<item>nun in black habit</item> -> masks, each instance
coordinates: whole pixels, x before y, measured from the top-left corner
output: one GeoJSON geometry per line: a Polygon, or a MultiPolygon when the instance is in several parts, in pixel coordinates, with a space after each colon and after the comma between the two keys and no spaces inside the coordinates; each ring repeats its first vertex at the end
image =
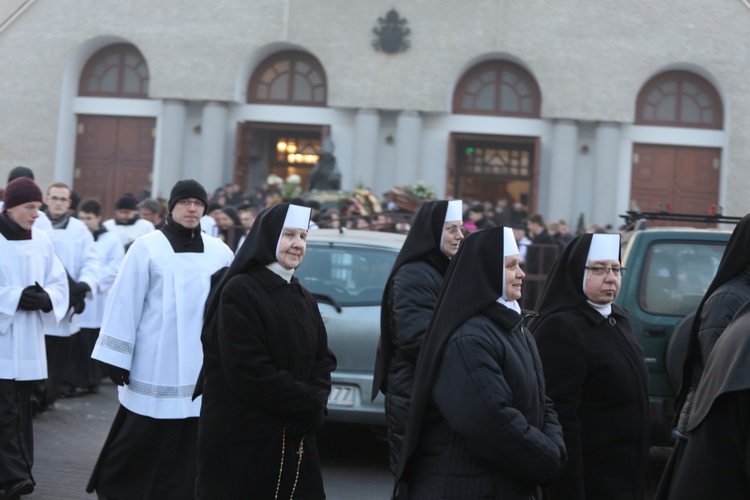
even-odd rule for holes
{"type": "Polygon", "coordinates": [[[202,336],[204,351],[204,365],[196,392],[203,394],[198,441],[198,475],[196,483],[196,499],[252,498],[317,499],[325,498],[314,434],[323,423],[330,386],[330,375],[337,361],[327,345],[327,334],[315,300],[292,275],[304,256],[310,208],[280,203],[264,211],[255,222],[244,244],[209,299],[202,336]]]}
{"type": "Polygon", "coordinates": [[[435,307],[443,277],[464,236],[461,200],[424,201],[418,208],[406,239],[394,264],[385,286],[381,307],[381,333],[375,365],[372,399],[381,391],[385,394],[385,408],[391,471],[395,474],[401,444],[409,416],[409,401],[411,397],[415,366],[424,335],[435,307]]]}
{"type": "Polygon", "coordinates": [[[663,474],[657,495],[659,499],[667,498],[673,471],[677,468],[687,441],[690,437],[691,420],[696,392],[700,385],[706,363],[714,346],[737,312],[750,298],[750,215],[746,215],[737,225],[729,240],[714,278],[708,288],[697,310],[691,327],[683,370],[682,383],[675,402],[675,416],[673,424],[676,428],[677,439],[671,456],[663,474]]]}
{"type": "Polygon", "coordinates": [[[671,500],[745,500],[750,498],[750,370],[748,364],[750,356],[750,303],[746,303],[736,314],[714,346],[707,360],[701,381],[695,393],[691,415],[687,429],[691,436],[683,444],[680,459],[669,475],[669,489],[663,489],[664,480],[656,497],[671,500]]]}
{"type": "Polygon", "coordinates": [[[650,421],[648,395],[648,372],[643,358],[644,354],[634,335],[626,311],[613,303],[619,291],[622,269],[620,265],[620,234],[583,234],[572,240],[555,263],[548,277],[537,308],[538,316],[530,324],[542,361],[548,396],[552,399],[562,427],[569,460],[561,475],[547,490],[553,500],[582,500],[587,499],[634,500],[643,498],[650,437],[650,421]]]}
{"type": "Polygon", "coordinates": [[[417,364],[409,421],[403,443],[394,486],[394,497],[398,499],[541,499],[539,485],[550,481],[558,474],[567,459],[561,431],[551,400],[545,396],[542,369],[534,341],[524,326],[518,300],[524,275],[519,264],[520,258],[511,228],[495,227],[472,233],[465,239],[449,267],[417,364]]]}

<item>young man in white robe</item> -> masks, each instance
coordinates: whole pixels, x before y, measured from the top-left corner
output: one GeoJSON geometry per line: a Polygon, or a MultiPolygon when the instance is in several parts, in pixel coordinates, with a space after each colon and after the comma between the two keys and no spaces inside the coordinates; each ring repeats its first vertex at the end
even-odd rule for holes
{"type": "Polygon", "coordinates": [[[87,488],[88,492],[96,491],[99,496],[121,499],[189,500],[194,497],[194,484],[197,472],[197,432],[201,398],[191,399],[202,363],[201,333],[205,303],[210,290],[212,275],[232,262],[233,253],[222,241],[201,232],[200,221],[207,204],[206,190],[195,180],[182,180],[173,187],[168,204],[169,214],[163,228],[136,240],[127,252],[106,302],[101,330],[92,357],[103,362],[110,378],[119,386],[120,407],[87,488]]]}
{"type": "MultiPolygon", "coordinates": [[[[22,166],[16,166],[10,172],[7,181],[8,184],[17,178],[22,177],[26,177],[33,181],[35,180],[34,173],[30,168],[22,166]]],[[[39,216],[34,222],[34,228],[45,231],[48,235],[51,234],[52,228],[51,222],[43,211],[38,211],[39,216]]],[[[0,212],[3,208],[3,202],[0,200],[0,212]]]]}
{"type": "Polygon", "coordinates": [[[0,487],[3,491],[2,498],[15,498],[32,493],[35,484],[31,474],[33,459],[33,441],[31,393],[34,382],[47,377],[44,335],[45,329],[52,329],[64,315],[68,305],[68,283],[65,271],[54,250],[52,243],[46,233],[33,226],[42,204],[42,192],[34,182],[25,176],[10,182],[4,193],[4,205],[0,217],[0,487]]]}
{"type": "Polygon", "coordinates": [[[52,224],[53,229],[51,237],[56,254],[67,271],[69,283],[69,308],[66,315],[55,329],[45,329],[48,367],[48,379],[45,385],[45,392],[41,404],[42,408],[52,405],[61,394],[73,395],[75,390],[62,385],[70,361],[71,337],[80,331],[80,313],[85,309],[85,297],[94,298],[96,289],[99,271],[99,260],[94,247],[94,239],[85,224],[70,215],[68,211],[71,201],[71,190],[65,183],[57,182],[48,188],[45,200],[47,207],[46,212],[52,224]]]}
{"type": "Polygon", "coordinates": [[[81,332],[71,338],[71,354],[69,368],[66,373],[65,382],[72,387],[93,393],[98,392],[98,386],[103,374],[100,362],[91,358],[92,351],[98,337],[103,318],[105,300],[115,279],[124,256],[124,249],[118,237],[102,225],[101,206],[99,202],[93,199],[88,199],[79,204],[78,219],[86,225],[94,239],[94,245],[100,264],[95,298],[86,298],[86,306],[80,317],[81,332]]]}

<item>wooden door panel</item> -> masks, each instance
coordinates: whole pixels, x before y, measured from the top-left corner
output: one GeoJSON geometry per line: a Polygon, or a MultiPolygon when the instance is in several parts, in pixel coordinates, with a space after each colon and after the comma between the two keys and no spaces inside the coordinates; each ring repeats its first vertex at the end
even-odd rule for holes
{"type": "Polygon", "coordinates": [[[107,218],[113,215],[115,202],[123,193],[129,192],[137,196],[145,186],[150,186],[153,166],[154,136],[155,119],[106,116],[78,116],[79,132],[76,148],[75,178],[73,188],[81,198],[95,198],[102,204],[103,216],[107,218]]]}
{"type": "Polygon", "coordinates": [[[80,116],[78,122],[77,158],[106,158],[113,156],[117,140],[117,123],[109,117],[80,116]]]}
{"type": "Polygon", "coordinates": [[[135,158],[144,159],[153,157],[154,143],[153,131],[155,123],[155,120],[148,118],[118,118],[118,124],[117,145],[119,154],[124,154],[128,159],[135,158]]]}
{"type": "MultiPolygon", "coordinates": [[[[644,211],[667,210],[670,206],[673,213],[682,213],[703,214],[708,213],[710,207],[718,204],[720,173],[719,159],[721,151],[717,149],[635,144],[633,152],[631,199],[635,201],[640,209],[644,211]]],[[[671,221],[668,225],[681,225],[671,221]]],[[[692,223],[686,223],[682,225],[695,225],[692,223]]]]}

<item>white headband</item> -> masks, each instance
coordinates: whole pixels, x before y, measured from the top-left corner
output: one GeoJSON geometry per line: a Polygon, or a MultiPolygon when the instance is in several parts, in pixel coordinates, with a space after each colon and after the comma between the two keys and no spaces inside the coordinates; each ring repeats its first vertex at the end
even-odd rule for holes
{"type": "Polygon", "coordinates": [[[620,248],[620,234],[604,234],[598,233],[593,235],[586,262],[604,260],[619,260],[620,248]]]}
{"type": "Polygon", "coordinates": [[[276,259],[279,260],[280,256],[280,244],[284,232],[284,228],[290,228],[308,230],[310,220],[311,208],[290,204],[287,211],[284,222],[281,229],[277,243],[275,254],[276,259]]]}
{"type": "Polygon", "coordinates": [[[444,222],[445,223],[452,221],[462,221],[463,217],[463,213],[462,208],[463,205],[462,200],[452,200],[447,202],[448,204],[444,222]]]}
{"type": "Polygon", "coordinates": [[[504,242],[503,257],[520,254],[514,234],[512,228],[504,227],[504,237],[503,235],[504,242]]]}

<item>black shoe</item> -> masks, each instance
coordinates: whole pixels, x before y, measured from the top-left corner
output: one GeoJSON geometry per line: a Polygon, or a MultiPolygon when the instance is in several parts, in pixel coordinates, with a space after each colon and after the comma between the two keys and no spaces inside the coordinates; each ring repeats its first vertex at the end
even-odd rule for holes
{"type": "Polygon", "coordinates": [[[30,479],[23,479],[11,482],[6,485],[5,493],[2,500],[16,500],[22,496],[31,494],[34,490],[34,482],[30,479]]]}

